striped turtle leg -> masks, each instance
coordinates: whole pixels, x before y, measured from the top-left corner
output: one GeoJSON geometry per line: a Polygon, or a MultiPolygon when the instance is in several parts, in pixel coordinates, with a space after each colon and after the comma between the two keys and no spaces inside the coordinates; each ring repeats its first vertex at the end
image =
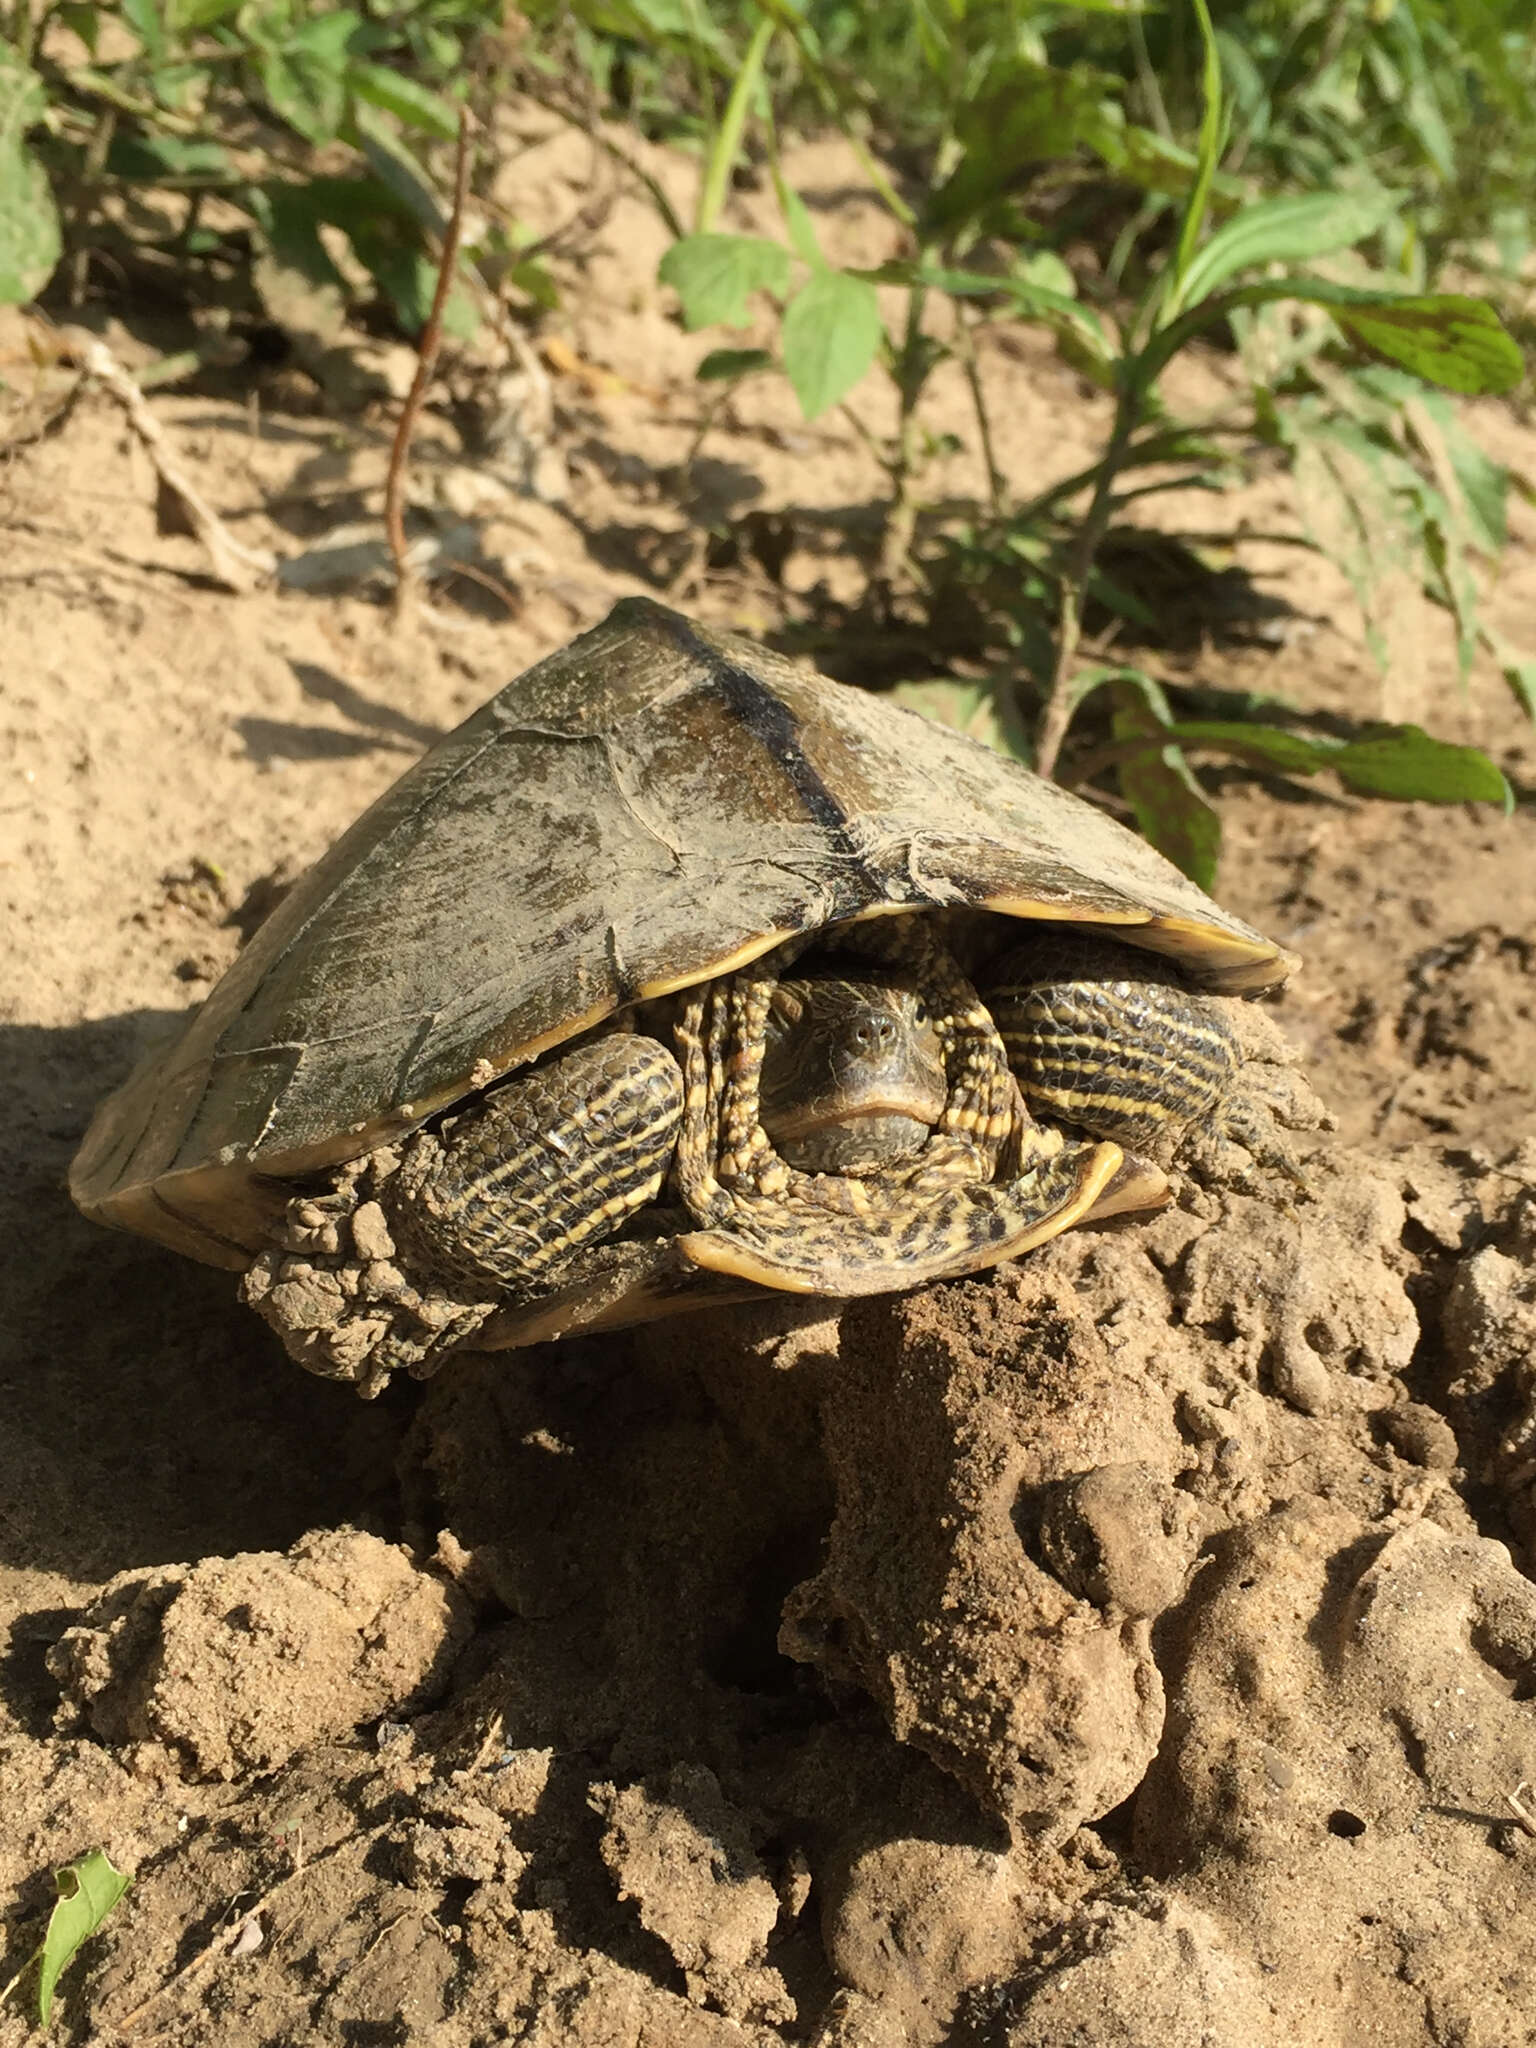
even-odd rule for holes
{"type": "Polygon", "coordinates": [[[1194,1120],[1220,1113],[1241,1062],[1236,1041],[1217,1004],[1186,986],[1175,970],[1150,953],[1095,936],[1063,933],[1034,940],[1005,955],[990,971],[984,993],[1030,1108],[1155,1158],[1165,1158],[1194,1120]]]}
{"type": "Polygon", "coordinates": [[[390,1193],[391,1220],[406,1247],[430,1259],[429,1269],[515,1292],[550,1278],[575,1252],[612,1236],[633,1213],[655,1199],[669,1170],[682,1120],[683,1092],[677,1061],[656,1040],[614,1032],[567,1051],[508,1083],[436,1132],[412,1139],[390,1193]]]}

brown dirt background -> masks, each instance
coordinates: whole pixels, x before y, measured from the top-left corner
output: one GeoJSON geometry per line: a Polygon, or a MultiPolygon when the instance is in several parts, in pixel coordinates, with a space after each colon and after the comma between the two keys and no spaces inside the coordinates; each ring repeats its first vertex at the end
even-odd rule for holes
{"type": "MultiPolygon", "coordinates": [[[[1273,647],[1189,653],[1189,676],[1365,716],[1409,717],[1492,750],[1516,785],[1515,813],[1365,804],[1333,789],[1226,778],[1223,899],[1307,958],[1275,1013],[1339,1126],[1309,1140],[1311,1197],[1288,1209],[1237,1190],[1196,1190],[1150,1226],[1078,1234],[1002,1274],[808,1323],[720,1313],[645,1334],[478,1362],[368,1407],[291,1369],[221,1275],[87,1225],[68,1205],[64,1173],[96,1099],[210,986],[272,896],[437,734],[628,591],[674,592],[713,623],[759,632],[796,616],[815,586],[851,593],[881,479],[841,416],[807,427],[777,385],[750,385],[710,434],[687,507],[667,483],[698,423],[697,358],[653,281],[665,234],[646,205],[622,194],[563,276],[556,333],[592,375],[556,373],[537,460],[548,503],[511,487],[512,457],[467,459],[446,413],[428,414],[414,475],[421,500],[469,519],[515,610],[465,581],[403,629],[368,592],[212,588],[198,544],[158,517],[153,474],[116,405],[93,390],[43,429],[60,384],[20,318],[0,329],[11,447],[0,475],[0,893],[4,908],[0,1403],[0,1983],[38,1942],[57,1864],[104,1846],[135,1886],[65,1979],[54,2031],[68,2042],[696,2044],[1487,2044],[1536,2040],[1536,1846],[1507,1800],[1536,1770],[1536,1284],[1536,746],[1490,675],[1459,692],[1444,621],[1405,600],[1389,687],[1362,657],[1348,592],[1311,556],[1252,549],[1253,566],[1296,615],[1273,647]],[[701,564],[695,519],[786,516],[784,578],[701,564]]],[[[292,366],[151,407],[192,479],[242,540],[289,554],[378,506],[391,407],[342,408],[292,366]]],[[[1033,336],[1001,330],[987,344],[1005,471],[1019,485],[1075,469],[1099,441],[1105,409],[1033,336]]],[[[594,179],[586,143],[514,111],[506,194],[536,230],[576,214],[594,179]]],[[[792,169],[836,261],[880,261],[888,230],[838,146],[806,145],[792,169]]],[[[1536,517],[1518,502],[1494,620],[1530,640],[1536,517]]],[[[121,304],[95,321],[131,367],[177,339],[121,304]]],[[[1488,447],[1536,474],[1536,433],[1508,408],[1473,412],[1488,447]]],[[[1288,490],[1278,477],[1215,505],[1221,519],[1272,525],[1288,490]]],[[[403,352],[359,344],[345,360],[399,388],[403,352]]],[[[969,432],[962,388],[940,382],[931,425],[969,432]]],[[[978,489],[973,453],[940,464],[934,492],[978,489]]],[[[692,170],[656,152],[652,166],[686,205],[692,170]]],[[[0,2048],[28,2037],[19,1996],[0,2009],[0,2048]]],[[[768,198],[744,194],[735,225],[766,223],[768,198]]]]}

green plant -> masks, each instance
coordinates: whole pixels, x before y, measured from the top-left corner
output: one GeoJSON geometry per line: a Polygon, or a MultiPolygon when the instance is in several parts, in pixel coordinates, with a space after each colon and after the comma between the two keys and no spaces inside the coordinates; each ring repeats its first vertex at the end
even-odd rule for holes
{"type": "Polygon", "coordinates": [[[133,1883],[131,1877],[116,1870],[104,1852],[94,1849],[54,1872],[57,1895],[43,1939],[17,1973],[0,1990],[0,2001],[17,1988],[34,1963],[38,1965],[36,2008],[38,2024],[45,2029],[49,2024],[59,1977],[83,1945],[99,1929],[133,1883]]]}
{"type": "MultiPolygon", "coordinates": [[[[1179,721],[1157,679],[1131,665],[1084,660],[1084,609],[1095,596],[1124,617],[1129,601],[1104,572],[1105,542],[1137,501],[1155,491],[1225,483],[1245,445],[1275,446],[1351,508],[1340,534],[1314,520],[1311,541],[1337,553],[1369,608],[1384,561],[1358,539],[1367,485],[1393,501],[1395,557],[1454,618],[1463,662],[1491,638],[1479,621],[1474,560],[1500,547],[1506,473],[1477,454],[1436,388],[1467,394],[1508,391],[1523,373],[1519,352],[1488,305],[1465,294],[1424,294],[1350,256],[1400,218],[1399,196],[1378,186],[1233,199],[1241,190],[1221,168],[1228,114],[1217,41],[1203,0],[1192,0],[1203,51],[1203,112],[1192,150],[1128,121],[1113,76],[996,38],[980,48],[957,48],[971,15],[928,12],[930,68],[946,78],[946,117],[934,140],[935,180],[920,213],[878,180],[915,253],[872,273],[832,268],[779,164],[767,59],[776,38],[789,39],[802,70],[816,76],[822,58],[809,23],[780,0],[764,0],[708,152],[698,216],[662,261],[689,330],[742,323],[754,292],[778,307],[778,351],[712,350],[700,365],[701,378],[732,380],[782,368],[809,418],[839,402],[876,361],[896,383],[899,429],[883,455],[892,487],[870,601],[887,617],[928,607],[964,582],[990,612],[979,639],[1016,657],[991,695],[1033,697],[1035,766],[1055,775],[1069,732],[1090,699],[1106,694],[1110,721],[1085,759],[1091,773],[1112,775],[1146,832],[1202,881],[1214,873],[1220,826],[1187,761],[1189,747],[1303,774],[1328,766],[1357,791],[1448,800],[1508,798],[1502,775],[1476,750],[1444,746],[1413,727],[1370,729],[1353,743],[1268,722],[1179,721]],[[993,457],[986,394],[974,351],[976,324],[999,312],[1048,325],[1070,358],[1117,401],[1099,460],[1025,503],[1012,501],[993,457]],[[1140,219],[1173,209],[1174,241],[1127,310],[1091,306],[1021,204],[1020,192],[1089,157],[1156,203],[1140,219]],[[988,506],[967,524],[920,536],[921,398],[936,363],[957,356],[970,383],[990,485],[988,506]],[[1170,362],[1200,340],[1237,335],[1249,375],[1239,401],[1200,422],[1172,418],[1158,388],[1170,362]],[[724,234],[716,226],[719,201],[754,109],[779,200],[785,240],[724,234]],[[1322,309],[1278,365],[1260,366],[1266,308],[1322,309]],[[901,286],[907,308],[899,337],[886,336],[875,286],[901,286]],[[949,301],[948,339],[937,339],[927,314],[934,299],[949,301]]],[[[1018,752],[1024,726],[1010,703],[985,722],[1018,752]]],[[[1531,669],[1515,653],[1493,649],[1529,709],[1531,669]]]]}
{"type": "MultiPolygon", "coordinates": [[[[460,81],[472,50],[497,30],[502,10],[491,0],[372,1],[337,9],[309,0],[125,0],[121,7],[55,0],[39,14],[29,0],[12,0],[0,55],[0,302],[30,298],[44,289],[63,257],[69,298],[78,301],[93,257],[125,275],[170,279],[186,299],[289,307],[302,298],[318,328],[335,327],[348,307],[375,292],[409,332],[420,329],[432,297],[443,214],[416,148],[455,138],[460,81]]],[[[547,297],[549,281],[536,265],[520,267],[514,232],[493,221],[474,253],[517,288],[547,297]]],[[[449,317],[472,325],[475,308],[462,298],[449,317]]]]}
{"type": "MultiPolygon", "coordinates": [[[[1344,0],[1339,5],[1289,0],[1245,0],[1212,8],[1231,118],[1226,163],[1267,179],[1317,189],[1390,189],[1400,204],[1387,240],[1396,259],[1420,282],[1437,278],[1448,262],[1512,279],[1529,248],[1536,195],[1536,155],[1530,143],[1529,110],[1536,87],[1536,50],[1525,0],[1344,0]]],[[[1148,62],[1174,114],[1199,96],[1198,66],[1175,9],[1146,20],[1148,62]]]]}

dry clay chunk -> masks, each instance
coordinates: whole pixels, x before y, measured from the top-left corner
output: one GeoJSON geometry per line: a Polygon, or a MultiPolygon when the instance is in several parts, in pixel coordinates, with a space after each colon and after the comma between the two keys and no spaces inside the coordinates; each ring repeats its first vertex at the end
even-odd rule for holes
{"type": "Polygon", "coordinates": [[[916,1745],[1008,1823],[1053,1842],[1113,1808],[1136,1786],[1156,1747],[1162,1720],[1162,1690],[1150,1652],[1150,1613],[1178,1597],[1197,1540],[1172,1481],[1187,1459],[1162,1395],[1114,1361],[1072,1287],[1031,1277],[1024,1268],[1008,1284],[964,1283],[933,1297],[859,1303],[844,1316],[841,1367],[827,1381],[822,1415],[838,1498],[826,1565],[786,1602],[780,1648],[875,1697],[897,1739],[916,1745]]]}
{"type": "Polygon", "coordinates": [[[969,1988],[1007,1973],[1034,1944],[1060,1904],[1043,1886],[1035,1844],[997,1850],[966,1842],[907,1837],[876,1841],[858,1850],[823,1886],[822,1923],[828,1958],[839,1978],[877,2010],[903,2048],[928,2048],[948,2038],[954,2007],[969,1988]]]}
{"type": "Polygon", "coordinates": [[[606,1821],[601,1852],[623,1898],[635,1901],[643,1926],[665,1943],[683,1972],[690,1998],[720,2007],[731,2016],[774,2022],[794,2019],[795,2008],[777,1971],[763,1964],[767,1943],[779,1917],[780,1901],[752,1845],[745,1816],[728,1804],[713,1773],[701,1766],[679,1764],[658,1782],[619,1789],[610,1783],[592,1787],[591,1803],[606,1821]]]}
{"type": "Polygon", "coordinates": [[[1511,1253],[1487,1244],[1460,1260],[1444,1305],[1443,1329],[1453,1374],[1449,1392],[1476,1471],[1504,1495],[1511,1518],[1528,1550],[1536,1547],[1536,1266],[1529,1237],[1536,1234],[1536,1197],[1528,1193],[1515,1212],[1519,1229],[1511,1234],[1511,1253]]]}
{"type": "Polygon", "coordinates": [[[455,1588],[414,1565],[405,1549],[357,1531],[344,1530],[306,1535],[286,1554],[260,1552],[120,1575],[106,1585],[80,1624],[67,1630],[48,1657],[63,1692],[62,1718],[86,1725],[107,1742],[156,1741],[172,1746],[197,1776],[228,1779],[278,1766],[301,1747],[419,1703],[438,1689],[471,1627],[468,1606],[455,1588]]]}

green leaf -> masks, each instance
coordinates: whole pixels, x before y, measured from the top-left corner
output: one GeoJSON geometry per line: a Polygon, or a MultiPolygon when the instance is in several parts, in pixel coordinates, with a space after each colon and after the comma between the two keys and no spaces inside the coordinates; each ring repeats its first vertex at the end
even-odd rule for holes
{"type": "Polygon", "coordinates": [[[167,178],[207,178],[211,181],[232,182],[235,176],[234,163],[222,146],[209,141],[146,133],[114,135],[105,166],[111,176],[148,183],[167,178]]]}
{"type": "Polygon", "coordinates": [[[92,58],[97,58],[101,8],[93,4],[85,4],[85,0],[64,0],[59,9],[59,18],[63,26],[78,37],[92,58]]]}
{"type": "Polygon", "coordinates": [[[348,47],[362,25],[360,17],[347,9],[315,16],[281,46],[269,45],[259,50],[256,62],[265,95],[273,111],[309,141],[318,145],[335,139],[347,111],[348,47]]]}
{"type": "Polygon", "coordinates": [[[1176,721],[1167,728],[1169,736],[1187,746],[1204,747],[1263,762],[1283,772],[1311,775],[1327,768],[1358,794],[1444,803],[1487,801],[1507,805],[1510,791],[1500,770],[1480,749],[1438,741],[1413,724],[1391,727],[1350,742],[1242,721],[1176,721]]]}
{"type": "Polygon", "coordinates": [[[785,312],[781,339],[784,367],[806,419],[811,420],[839,401],[867,371],[884,336],[875,288],[865,280],[831,269],[817,272],[790,303],[785,312]]]}
{"type": "Polygon", "coordinates": [[[1522,660],[1512,660],[1501,663],[1501,672],[1528,718],[1536,723],[1536,661],[1522,660]]]}
{"type": "Polygon", "coordinates": [[[352,60],[345,77],[354,95],[393,115],[405,125],[448,141],[457,140],[459,117],[453,104],[407,75],[371,62],[352,60]]]}
{"type": "Polygon", "coordinates": [[[774,179],[776,192],[792,246],[800,259],[813,269],[825,268],[826,260],[820,248],[809,212],[804,202],[775,166],[774,179]]]}
{"type": "Polygon", "coordinates": [[[33,298],[48,281],[60,257],[62,241],[58,211],[45,171],[22,142],[27,128],[42,118],[47,108],[46,91],[40,78],[4,45],[0,43],[0,304],[22,303],[33,298]]]}
{"type": "MultiPolygon", "coordinates": [[[[349,296],[346,281],[319,237],[320,224],[336,224],[340,208],[325,206],[326,195],[343,181],[314,180],[304,184],[278,183],[251,191],[250,200],[270,256],[281,270],[294,272],[305,288],[335,297],[336,304],[344,306],[349,296]]],[[[257,290],[263,289],[263,266],[258,261],[257,290]]],[[[344,181],[349,185],[361,185],[364,181],[344,181]]]]}
{"type": "Polygon", "coordinates": [[[1444,803],[1488,801],[1509,808],[1512,797],[1502,772],[1480,749],[1437,741],[1416,726],[1405,725],[1374,737],[1348,742],[1333,752],[1327,763],[1353,791],[1363,794],[1444,803]]]}
{"type": "Polygon", "coordinates": [[[167,16],[169,24],[179,34],[209,28],[239,11],[246,0],[167,0],[167,16]]]}
{"type": "Polygon", "coordinates": [[[1076,279],[1069,265],[1054,250],[1040,249],[1022,254],[1016,259],[1012,273],[1013,281],[1027,289],[1040,289],[1064,298],[1076,300],[1077,291],[1076,279]]]}
{"type": "Polygon", "coordinates": [[[8,82],[23,67],[0,65],[0,304],[24,303],[37,295],[52,274],[63,248],[59,217],[47,177],[37,160],[15,138],[5,135],[7,110],[4,97],[8,82]]]}
{"type": "Polygon", "coordinates": [[[40,2025],[48,2026],[58,1978],[84,1942],[95,1933],[132,1883],[131,1877],[117,1871],[103,1852],[95,1850],[54,1872],[59,1898],[52,1911],[42,1946],[37,2008],[40,2025]]]}
{"type": "Polygon", "coordinates": [[[27,151],[16,147],[0,150],[0,304],[22,303],[33,299],[51,277],[61,255],[62,239],[56,205],[44,170],[27,151]]]}
{"type": "Polygon", "coordinates": [[[1507,466],[1487,456],[1453,417],[1441,423],[1446,449],[1478,545],[1492,555],[1503,551],[1507,537],[1506,503],[1510,475],[1507,466]]]}
{"type": "MultiPolygon", "coordinates": [[[[1123,110],[1112,101],[1102,108],[1099,122],[1085,126],[1083,139],[1109,169],[1148,194],[1164,199],[1178,199],[1191,191],[1199,168],[1194,153],[1144,127],[1124,121],[1123,110]]],[[[1212,187],[1225,192],[1236,183],[1217,173],[1212,187]]],[[[1240,186],[1231,196],[1241,196],[1240,186]]]]}
{"type": "Polygon", "coordinates": [[[1176,298],[1182,295],[1205,221],[1224,137],[1224,117],[1220,58],[1206,0],[1192,0],[1202,47],[1202,115],[1197,147],[1197,168],[1181,220],[1174,259],[1172,291],[1176,298]]]}
{"type": "Polygon", "coordinates": [[[1523,362],[1518,345],[1502,326],[1494,309],[1482,300],[1456,295],[1405,298],[1372,307],[1333,307],[1333,317],[1342,330],[1366,350],[1399,365],[1428,382],[1465,395],[1498,394],[1514,388],[1523,375],[1523,362]]]}
{"type": "Polygon", "coordinates": [[[191,114],[205,93],[209,83],[208,68],[200,62],[166,62],[149,70],[146,81],[149,93],[160,106],[173,113],[191,114]]]}
{"type": "Polygon", "coordinates": [[[4,44],[0,42],[0,148],[18,148],[27,129],[42,119],[47,109],[47,93],[41,79],[4,44]]]}
{"type": "Polygon", "coordinates": [[[736,235],[705,234],[685,236],[666,251],[659,267],[659,279],[676,290],[682,303],[684,327],[691,332],[714,324],[743,325],[747,316],[747,301],[753,291],[761,288],[782,296],[789,284],[789,253],[780,245],[762,238],[736,235]]]}
{"type": "MultiPolygon", "coordinates": [[[[413,242],[403,241],[390,222],[379,227],[358,223],[347,230],[355,253],[393,306],[405,332],[419,336],[429,316],[436,286],[438,264],[413,242]]],[[[444,331],[456,339],[467,339],[478,326],[478,311],[473,299],[458,283],[451,288],[443,313],[444,331]]]]}
{"type": "Polygon", "coordinates": [[[1155,632],[1160,624],[1159,614],[1156,608],[1098,565],[1090,571],[1087,583],[1087,594],[1093,601],[1124,621],[1155,632]]]}
{"type": "Polygon", "coordinates": [[[1180,747],[1165,737],[1169,730],[1138,686],[1124,682],[1115,685],[1116,707],[1111,730],[1116,741],[1146,739],[1151,743],[1118,762],[1120,790],[1130,804],[1142,835],[1203,889],[1213,886],[1221,847],[1221,819],[1205,798],[1180,747]]]}
{"type": "Polygon", "coordinates": [[[674,43],[691,56],[707,55],[723,70],[729,55],[718,28],[709,18],[709,12],[692,0],[583,0],[574,11],[602,35],[624,38],[647,48],[659,40],[674,43]]]}
{"type": "Polygon", "coordinates": [[[438,240],[446,230],[447,212],[439,200],[431,178],[392,123],[365,101],[354,104],[347,139],[356,141],[378,183],[363,180],[359,188],[364,195],[364,211],[384,200],[386,205],[438,240]]]}
{"type": "Polygon", "coordinates": [[[1362,289],[1306,276],[1288,279],[1255,281],[1207,299],[1164,326],[1133,363],[1137,381],[1148,386],[1193,335],[1241,308],[1267,305],[1287,299],[1327,307],[1340,327],[1363,347],[1431,383],[1465,395],[1499,395],[1515,387],[1525,371],[1520,349],[1504,328],[1491,304],[1463,295],[1406,295],[1362,289]]]}
{"type": "Polygon", "coordinates": [[[953,173],[929,201],[921,232],[921,240],[949,239],[957,229],[980,214],[1032,164],[1067,157],[1100,125],[1103,105],[1119,87],[1113,76],[1082,66],[1065,68],[1010,54],[992,67],[974,96],[961,105],[954,131],[963,152],[953,173]]]}
{"type": "Polygon", "coordinates": [[[1499,667],[1501,673],[1527,716],[1536,722],[1536,662],[1526,659],[1493,630],[1485,626],[1482,631],[1483,642],[1499,667]]]}
{"type": "Polygon", "coordinates": [[[700,381],[733,381],[754,373],[775,368],[774,357],[764,349],[720,349],[710,351],[697,366],[695,376],[700,381]]]}
{"type": "Polygon", "coordinates": [[[1162,723],[1166,724],[1171,716],[1161,685],[1144,672],[1127,667],[1097,664],[1084,667],[1076,671],[1068,688],[1067,699],[1069,711],[1074,713],[1094,691],[1108,684],[1119,682],[1130,683],[1145,696],[1162,723]]]}
{"type": "Polygon", "coordinates": [[[988,680],[966,681],[941,678],[898,683],[890,693],[892,698],[940,724],[978,740],[1003,756],[1030,764],[1034,760],[1028,732],[1019,708],[1017,693],[1011,684],[988,680]]]}
{"type": "Polygon", "coordinates": [[[165,30],[157,0],[122,0],[121,11],[123,18],[138,40],[153,64],[160,64],[166,55],[166,43],[165,30]]]}
{"type": "Polygon", "coordinates": [[[547,311],[554,311],[560,304],[559,287],[553,275],[538,259],[529,257],[515,263],[505,273],[505,283],[522,292],[537,305],[547,311]]]}
{"type": "Polygon", "coordinates": [[[1329,764],[1328,753],[1345,743],[1318,739],[1290,729],[1237,720],[1180,720],[1170,724],[1170,731],[1183,745],[1207,748],[1272,767],[1280,772],[1310,775],[1329,764]]]}
{"type": "Polygon", "coordinates": [[[1271,263],[1299,263],[1353,245],[1381,226],[1398,208],[1395,195],[1377,187],[1374,191],[1304,194],[1279,197],[1247,206],[1218,230],[1192,257],[1169,308],[1169,314],[1198,303],[1237,272],[1271,263]]]}

